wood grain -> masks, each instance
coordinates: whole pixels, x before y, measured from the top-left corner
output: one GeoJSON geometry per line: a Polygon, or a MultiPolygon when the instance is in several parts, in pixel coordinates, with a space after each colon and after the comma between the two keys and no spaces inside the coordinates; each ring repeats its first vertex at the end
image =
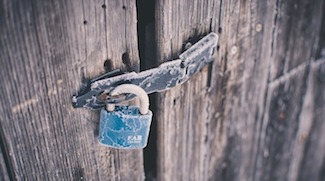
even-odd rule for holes
{"type": "Polygon", "coordinates": [[[10,176],[9,178],[9,175],[6,162],[5,160],[6,158],[4,152],[3,154],[1,150],[0,155],[0,180],[6,181],[9,180],[10,176]]]}
{"type": "MultiPolygon", "coordinates": [[[[79,90],[82,81],[116,68],[128,71],[139,70],[139,47],[144,53],[144,59],[154,61],[153,57],[156,51],[158,62],[142,62],[144,67],[150,67],[159,63],[177,58],[187,41],[197,40],[212,31],[219,34],[218,50],[215,55],[216,60],[184,84],[157,96],[157,104],[152,106],[158,126],[157,180],[321,180],[325,180],[325,150],[324,133],[325,93],[325,4],[324,0],[307,1],[303,0],[274,1],[244,0],[219,1],[213,0],[202,1],[196,0],[157,0],[155,6],[155,20],[140,13],[144,21],[151,26],[138,28],[139,31],[149,31],[154,23],[155,32],[137,32],[137,12],[136,1],[116,0],[49,1],[35,0],[27,2],[15,0],[0,0],[0,99],[0,180],[144,180],[143,157],[141,149],[131,151],[111,149],[101,146],[97,143],[99,113],[83,109],[72,109],[71,96],[79,90]],[[143,38],[145,46],[138,47],[137,33],[143,38]]],[[[154,175],[150,175],[150,179],[156,179],[154,175]]]]}
{"type": "MultiPolygon", "coordinates": [[[[219,106],[221,101],[213,102],[212,98],[222,91],[222,87],[216,91],[216,85],[209,85],[211,76],[207,66],[198,74],[192,77],[190,81],[181,86],[176,87],[164,93],[158,95],[158,107],[157,111],[158,133],[158,180],[205,180],[209,179],[209,171],[212,167],[209,163],[211,152],[217,153],[221,156],[221,149],[225,139],[224,128],[221,121],[217,120],[219,115],[215,109],[223,109],[219,106]],[[212,140],[216,145],[211,145],[210,142],[215,135],[219,135],[212,140]],[[212,125],[216,130],[211,129],[212,125]]],[[[171,60],[177,58],[187,40],[192,38],[197,39],[211,31],[216,31],[217,21],[219,13],[219,2],[213,1],[159,1],[156,5],[156,19],[157,55],[160,62],[171,60]]],[[[215,60],[213,68],[223,69],[224,63],[221,61],[215,60]]],[[[224,82],[223,78],[219,79],[211,79],[213,84],[217,81],[224,82]]],[[[215,158],[219,157],[216,153],[215,158]]]]}
{"type": "Polygon", "coordinates": [[[157,116],[158,124],[158,180],[294,180],[306,178],[323,179],[324,157],[324,144],[319,139],[322,134],[323,123],[318,122],[324,110],[319,106],[323,105],[324,89],[321,83],[314,83],[319,76],[323,75],[322,60],[324,45],[324,11],[323,13],[324,1],[283,1],[279,0],[270,2],[262,1],[169,1],[158,1],[156,8],[156,29],[159,61],[165,61],[177,57],[177,53],[181,51],[183,43],[190,37],[205,34],[211,31],[220,32],[219,49],[216,55],[216,59],[211,67],[205,69],[185,84],[159,95],[157,116]],[[312,161],[308,161],[307,155],[312,156],[312,161]]]}
{"type": "Polygon", "coordinates": [[[28,1],[12,1],[2,0],[0,8],[0,39],[1,81],[0,94],[1,98],[0,119],[2,136],[1,140],[4,145],[4,152],[10,163],[11,180],[144,180],[142,150],[130,151],[110,149],[99,145],[97,139],[99,118],[98,113],[83,109],[73,109],[71,103],[72,94],[77,92],[83,79],[93,77],[101,74],[105,71],[104,64],[107,59],[105,69],[120,68],[126,70],[131,68],[135,70],[139,70],[136,24],[136,12],[135,1],[107,1],[103,0],[87,1],[44,1],[40,0],[28,1]],[[122,54],[129,59],[122,59],[122,54]]]}

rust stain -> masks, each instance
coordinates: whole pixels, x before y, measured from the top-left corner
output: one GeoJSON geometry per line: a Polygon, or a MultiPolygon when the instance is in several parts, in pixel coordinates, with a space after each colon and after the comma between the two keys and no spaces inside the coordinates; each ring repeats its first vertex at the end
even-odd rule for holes
{"type": "Polygon", "coordinates": [[[58,80],[57,81],[58,86],[59,85],[63,83],[63,81],[64,80],[60,79],[58,80]]]}
{"type": "Polygon", "coordinates": [[[57,90],[55,89],[49,89],[48,92],[48,96],[55,95],[57,94],[57,90]]]}
{"type": "Polygon", "coordinates": [[[300,136],[300,140],[301,142],[305,142],[308,137],[308,132],[304,131],[306,132],[303,132],[300,136]]]}
{"type": "Polygon", "coordinates": [[[62,85],[63,81],[64,80],[60,79],[58,81],[57,79],[57,84],[56,88],[50,88],[47,93],[49,97],[53,95],[54,95],[54,96],[58,94],[58,91],[59,93],[62,89],[62,85]]]}

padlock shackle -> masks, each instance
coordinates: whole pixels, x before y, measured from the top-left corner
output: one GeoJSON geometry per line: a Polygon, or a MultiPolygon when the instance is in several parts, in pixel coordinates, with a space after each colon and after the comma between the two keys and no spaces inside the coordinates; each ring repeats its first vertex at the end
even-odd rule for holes
{"type": "Polygon", "coordinates": [[[132,84],[122,84],[113,89],[109,94],[112,96],[116,96],[122,94],[130,93],[134,94],[140,98],[140,113],[143,115],[147,114],[149,110],[149,98],[147,94],[144,89],[143,89],[139,86],[132,84]]]}

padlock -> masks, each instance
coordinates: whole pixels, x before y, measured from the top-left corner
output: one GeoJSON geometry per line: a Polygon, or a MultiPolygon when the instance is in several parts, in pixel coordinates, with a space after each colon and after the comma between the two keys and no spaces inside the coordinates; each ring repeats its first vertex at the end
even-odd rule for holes
{"type": "Polygon", "coordinates": [[[122,149],[138,149],[146,147],[148,139],[152,117],[152,111],[149,110],[149,100],[148,96],[144,90],[140,87],[132,84],[125,84],[118,86],[112,91],[110,93],[111,96],[116,96],[121,94],[130,93],[134,94],[140,98],[140,107],[134,106],[112,106],[114,107],[107,106],[108,111],[104,108],[102,108],[100,118],[99,142],[104,145],[110,147],[122,149]]]}

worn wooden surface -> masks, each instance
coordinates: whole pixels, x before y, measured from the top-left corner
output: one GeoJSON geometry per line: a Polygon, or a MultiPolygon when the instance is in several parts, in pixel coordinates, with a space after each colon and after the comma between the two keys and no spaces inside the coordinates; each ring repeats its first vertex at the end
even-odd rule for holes
{"type": "Polygon", "coordinates": [[[0,160],[1,180],[16,180],[144,180],[144,175],[142,150],[129,151],[110,149],[99,145],[97,139],[99,118],[98,113],[83,109],[73,109],[71,103],[72,94],[77,92],[83,78],[90,78],[102,74],[105,68],[110,69],[117,67],[126,70],[139,70],[136,10],[135,1],[105,0],[85,1],[87,0],[57,1],[45,1],[41,0],[25,1],[18,1],[0,0],[0,59],[1,63],[0,72],[0,125],[2,154],[7,158],[7,162],[0,160]]]}
{"type": "Polygon", "coordinates": [[[200,36],[211,31],[220,32],[219,49],[214,63],[184,85],[158,95],[158,108],[156,113],[158,124],[158,180],[165,180],[324,180],[325,147],[324,140],[324,97],[324,35],[324,1],[289,0],[265,1],[254,0],[250,1],[185,1],[164,0],[156,3],[156,19],[157,57],[160,62],[177,57],[177,53],[182,50],[182,43],[190,37],[200,36]]]}
{"type": "Polygon", "coordinates": [[[2,154],[2,150],[1,148],[0,163],[0,180],[9,180],[9,176],[8,171],[6,165],[5,157],[6,155],[5,156],[3,152],[2,154]]]}
{"type": "Polygon", "coordinates": [[[27,2],[14,0],[0,0],[0,105],[0,180],[144,180],[144,166],[146,167],[148,180],[296,180],[325,180],[325,121],[325,11],[325,0],[277,0],[273,1],[247,0],[234,1],[158,0],[154,3],[146,1],[93,0],[52,1],[36,0],[27,2]],[[78,90],[82,80],[102,74],[106,70],[121,68],[128,71],[139,70],[139,49],[142,54],[141,64],[144,69],[165,61],[177,58],[187,40],[195,40],[212,31],[218,33],[220,37],[214,61],[188,82],[167,92],[158,94],[152,103],[158,132],[152,127],[151,139],[145,153],[145,166],[141,150],[128,151],[111,149],[100,146],[97,141],[99,113],[84,109],[72,109],[70,96],[78,90]]]}

